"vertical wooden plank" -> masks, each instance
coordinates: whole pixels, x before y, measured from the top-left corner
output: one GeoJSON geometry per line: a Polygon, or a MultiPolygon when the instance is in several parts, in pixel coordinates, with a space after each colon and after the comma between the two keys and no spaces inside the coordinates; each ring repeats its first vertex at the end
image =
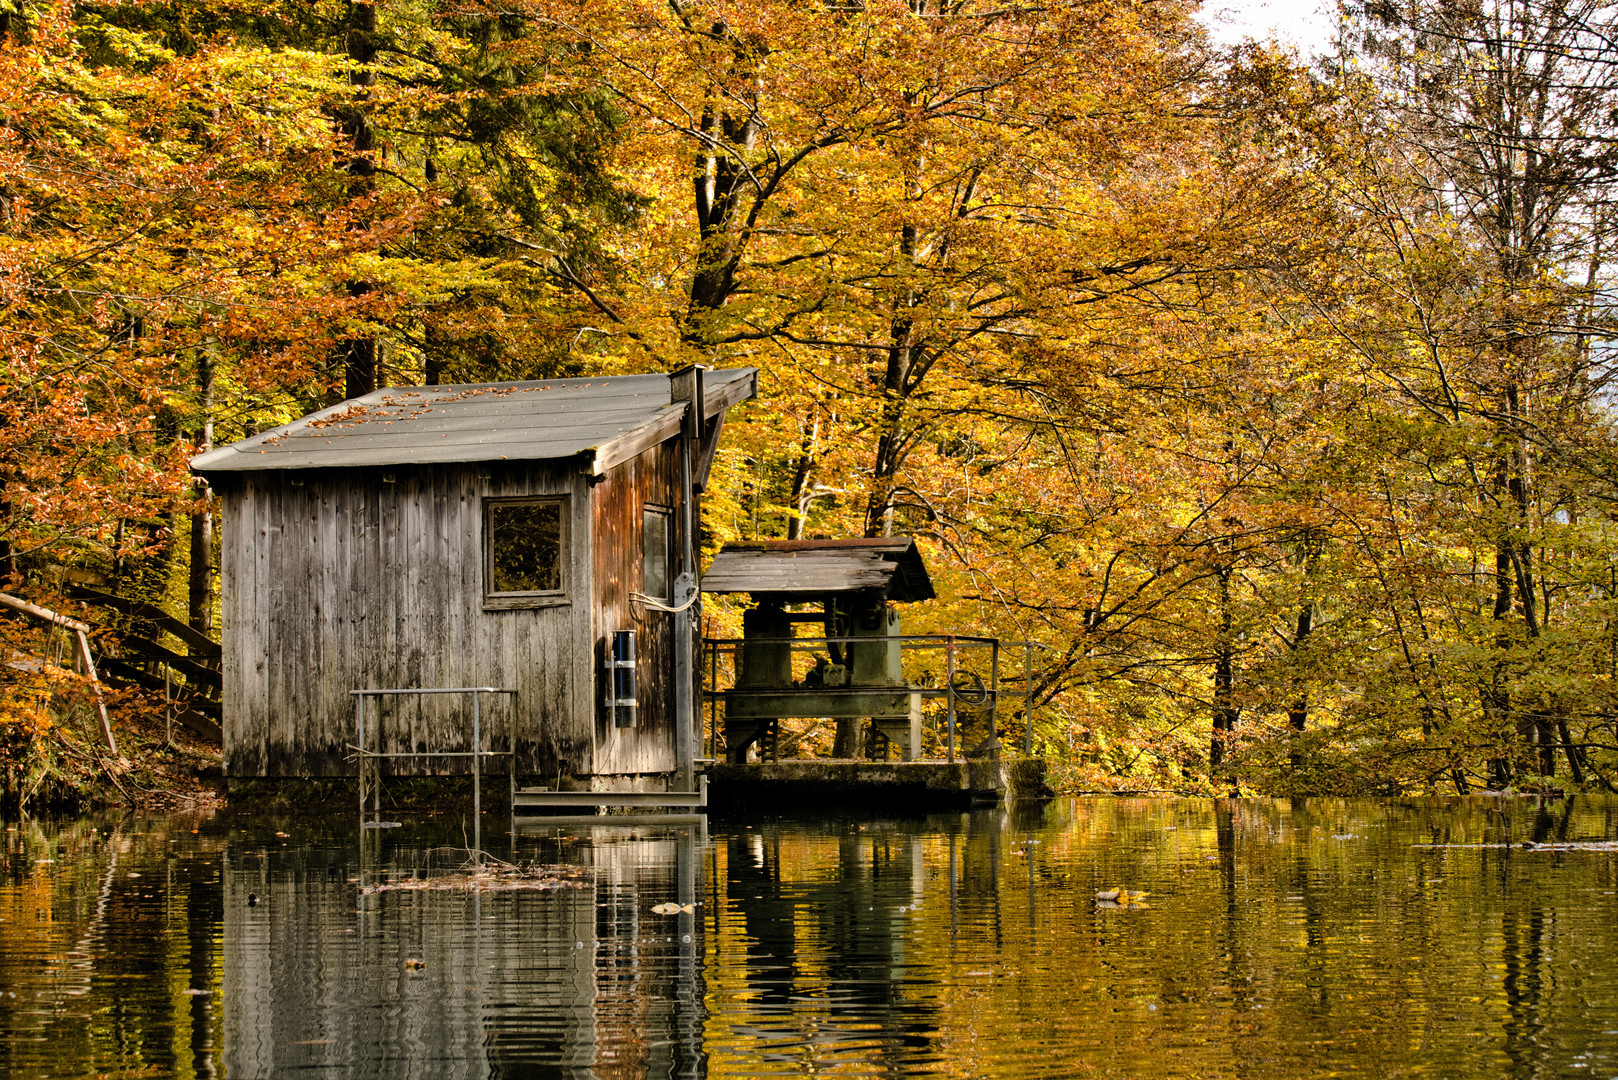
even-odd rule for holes
{"type": "Polygon", "coordinates": [[[596,577],[594,602],[599,614],[598,636],[623,628],[636,629],[639,655],[639,722],[637,728],[615,729],[603,711],[593,724],[598,748],[597,772],[619,774],[662,774],[674,770],[672,695],[672,643],[669,614],[630,601],[630,592],[643,591],[642,573],[643,511],[648,502],[677,511],[671,468],[678,467],[677,440],[673,440],[613,469],[608,478],[596,486],[592,520],[595,528],[593,570],[596,577]]]}
{"type": "Polygon", "coordinates": [[[355,742],[353,707],[340,666],[342,653],[337,648],[338,629],[333,620],[343,604],[339,584],[347,570],[338,551],[347,547],[339,542],[341,518],[337,511],[337,499],[341,486],[308,477],[300,491],[306,525],[302,580],[303,598],[309,613],[303,625],[309,637],[304,652],[310,667],[301,675],[307,690],[310,730],[318,732],[324,755],[323,770],[326,775],[343,775],[353,772],[353,763],[348,760],[349,746],[355,742]]]}
{"type": "MultiPolygon", "coordinates": [[[[431,687],[436,685],[424,670],[425,659],[437,627],[420,619],[421,603],[424,514],[421,503],[432,481],[431,468],[400,470],[397,480],[397,516],[394,578],[388,587],[395,607],[394,624],[397,644],[393,657],[392,684],[398,687],[431,687]]],[[[398,699],[402,707],[400,749],[409,752],[451,748],[435,720],[444,701],[416,697],[398,699]]],[[[436,771],[434,762],[419,760],[410,763],[410,772],[436,771]]]]}
{"type": "Polygon", "coordinates": [[[253,702],[263,700],[256,672],[247,660],[259,642],[246,612],[250,611],[255,584],[252,563],[248,556],[254,526],[251,478],[233,479],[221,492],[221,581],[222,758],[223,772],[233,776],[257,775],[258,765],[248,750],[253,724],[253,702]]]}
{"type": "Polygon", "coordinates": [[[355,743],[354,710],[342,678],[341,665],[342,654],[336,647],[340,628],[335,619],[342,603],[339,583],[346,573],[342,557],[348,547],[340,541],[340,522],[333,485],[315,482],[306,486],[308,513],[312,516],[309,547],[305,555],[311,583],[309,597],[313,609],[310,630],[314,638],[310,648],[311,662],[316,666],[305,676],[318,692],[312,695],[322,717],[326,743],[337,756],[327,769],[342,775],[353,771],[347,759],[348,747],[355,743]]]}
{"type": "MultiPolygon", "coordinates": [[[[353,736],[345,741],[357,739],[353,706],[347,692],[362,687],[352,673],[355,631],[354,601],[358,554],[354,510],[358,487],[346,477],[341,482],[321,483],[321,511],[330,523],[331,543],[321,555],[326,567],[321,594],[329,609],[325,621],[327,632],[325,650],[329,660],[321,676],[325,706],[338,717],[340,730],[353,736]]],[[[357,764],[344,772],[357,770],[357,764]]]]}
{"type": "Polygon", "coordinates": [[[258,609],[254,617],[265,639],[266,653],[258,662],[264,666],[269,703],[266,715],[265,736],[266,769],[273,774],[297,763],[288,760],[287,753],[293,743],[289,729],[294,719],[286,708],[275,706],[288,700],[287,673],[283,658],[285,628],[279,622],[282,591],[280,558],[281,550],[281,503],[279,478],[273,473],[263,475],[259,490],[258,569],[259,579],[258,609]]]}
{"type": "Polygon", "coordinates": [[[600,766],[600,749],[595,733],[596,718],[600,713],[599,675],[601,660],[598,643],[603,632],[597,597],[599,583],[595,573],[596,524],[593,507],[598,490],[583,473],[575,473],[568,479],[573,520],[571,567],[573,578],[573,600],[566,629],[572,645],[566,655],[569,664],[561,674],[566,683],[557,690],[580,761],[580,769],[593,775],[600,766]]]}
{"type": "Polygon", "coordinates": [[[491,484],[484,477],[490,467],[474,465],[468,469],[446,471],[444,517],[440,525],[445,539],[445,610],[453,613],[444,638],[454,664],[446,668],[446,678],[456,678],[455,685],[485,685],[501,687],[509,685],[499,679],[483,646],[479,632],[483,623],[480,549],[482,497],[491,484]]]}

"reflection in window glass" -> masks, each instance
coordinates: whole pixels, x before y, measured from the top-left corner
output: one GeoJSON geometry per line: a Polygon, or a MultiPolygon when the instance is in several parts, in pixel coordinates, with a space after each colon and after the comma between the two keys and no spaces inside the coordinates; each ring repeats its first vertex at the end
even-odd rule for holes
{"type": "Polygon", "coordinates": [[[659,599],[668,599],[670,587],[669,562],[669,513],[663,509],[646,508],[643,512],[643,580],[642,591],[647,596],[659,599]]]}
{"type": "Polygon", "coordinates": [[[557,501],[491,503],[488,510],[489,588],[490,593],[520,593],[557,592],[561,590],[562,507],[557,501]]]}

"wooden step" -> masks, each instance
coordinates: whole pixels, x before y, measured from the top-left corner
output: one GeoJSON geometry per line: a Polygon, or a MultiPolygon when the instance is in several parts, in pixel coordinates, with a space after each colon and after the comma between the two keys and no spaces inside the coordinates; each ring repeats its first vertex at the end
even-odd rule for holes
{"type": "Polygon", "coordinates": [[[557,791],[538,788],[521,788],[513,794],[513,812],[518,813],[527,809],[537,809],[599,807],[707,807],[707,777],[699,777],[698,790],[687,792],[619,792],[597,791],[557,791]]]}

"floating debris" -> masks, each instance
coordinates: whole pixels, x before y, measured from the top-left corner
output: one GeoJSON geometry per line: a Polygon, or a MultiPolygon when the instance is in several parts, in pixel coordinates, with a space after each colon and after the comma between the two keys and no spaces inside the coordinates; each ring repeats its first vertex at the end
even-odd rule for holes
{"type": "Polygon", "coordinates": [[[524,866],[498,862],[427,877],[411,877],[360,887],[360,895],[393,892],[448,891],[551,891],[583,888],[590,878],[588,868],[577,866],[534,865],[524,866]]]}
{"type": "Polygon", "coordinates": [[[196,989],[192,988],[183,991],[183,996],[207,996],[211,995],[212,991],[207,989],[196,989]]]}
{"type": "Polygon", "coordinates": [[[1101,890],[1096,893],[1097,906],[1112,907],[1145,906],[1144,901],[1150,892],[1144,890],[1134,891],[1122,887],[1118,887],[1110,890],[1101,890]]]}
{"type": "Polygon", "coordinates": [[[397,828],[401,827],[401,822],[385,821],[366,821],[362,823],[362,828],[397,828]]]}
{"type": "Polygon", "coordinates": [[[696,904],[682,904],[667,902],[654,905],[651,910],[655,914],[661,915],[694,914],[696,904]]]}
{"type": "Polygon", "coordinates": [[[421,959],[412,957],[407,959],[403,963],[404,969],[408,971],[417,972],[424,970],[427,965],[425,961],[421,959]]]}
{"type": "Polygon", "coordinates": [[[1586,851],[1605,852],[1618,851],[1618,841],[1603,841],[1553,842],[1539,842],[1527,841],[1511,843],[1498,842],[1492,843],[1463,844],[1459,843],[1443,844],[1436,843],[1412,844],[1411,848],[1422,849],[1441,849],[1496,850],[1513,849],[1544,852],[1553,851],[1586,851]]]}

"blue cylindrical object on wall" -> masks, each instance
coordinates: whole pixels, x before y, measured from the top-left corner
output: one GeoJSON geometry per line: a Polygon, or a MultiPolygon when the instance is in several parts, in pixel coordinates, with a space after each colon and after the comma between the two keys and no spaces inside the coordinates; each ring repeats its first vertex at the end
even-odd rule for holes
{"type": "Polygon", "coordinates": [[[612,639],[612,708],[615,727],[623,728],[637,726],[637,716],[636,632],[632,630],[621,630],[614,633],[612,639]]]}

